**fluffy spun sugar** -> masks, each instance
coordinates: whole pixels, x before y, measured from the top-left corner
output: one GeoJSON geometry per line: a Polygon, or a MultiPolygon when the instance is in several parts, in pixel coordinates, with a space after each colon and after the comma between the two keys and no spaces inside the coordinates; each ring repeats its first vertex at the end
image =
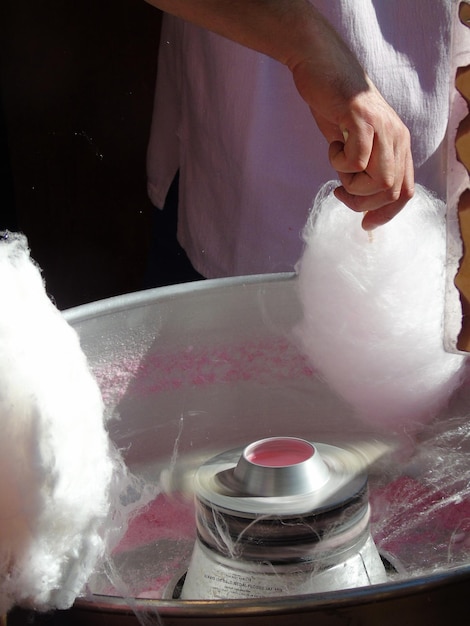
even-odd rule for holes
{"type": "Polygon", "coordinates": [[[354,213],[335,198],[333,191],[337,183],[330,182],[321,189],[316,199],[303,234],[306,246],[298,266],[298,291],[303,310],[303,319],[295,330],[301,346],[315,368],[334,391],[344,398],[364,421],[382,430],[411,433],[436,416],[462,380],[465,356],[445,352],[443,346],[443,329],[446,251],[445,205],[419,185],[414,197],[392,221],[369,234],[361,228],[362,214],[354,213]]]}
{"type": "Polygon", "coordinates": [[[43,610],[54,608],[68,608],[82,589],[106,546],[105,520],[110,510],[110,491],[120,459],[111,448],[103,421],[103,407],[99,389],[90,372],[76,334],[47,297],[39,270],[29,257],[26,239],[22,235],[7,233],[2,237],[0,232],[0,282],[2,289],[0,316],[0,615],[17,605],[43,610]]]}

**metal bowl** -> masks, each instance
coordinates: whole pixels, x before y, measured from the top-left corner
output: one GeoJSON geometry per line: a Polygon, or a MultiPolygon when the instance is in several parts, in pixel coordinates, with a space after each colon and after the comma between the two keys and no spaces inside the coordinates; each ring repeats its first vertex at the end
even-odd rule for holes
{"type": "MultiPolygon", "coordinates": [[[[354,417],[349,407],[333,394],[312,371],[295,345],[291,332],[300,315],[293,274],[281,274],[206,281],[150,290],[97,302],[65,311],[66,320],[78,331],[84,351],[101,386],[110,420],[109,432],[133,472],[149,481],[160,482],[184,500],[193,470],[216,453],[268,437],[298,437],[312,441],[329,443],[366,441],[378,436],[354,417]]],[[[77,624],[124,624],[151,623],[168,625],[269,624],[302,624],[342,625],[346,623],[387,626],[401,621],[414,626],[458,622],[465,611],[470,584],[470,567],[463,558],[444,565],[430,561],[419,567],[419,554],[402,574],[385,584],[320,594],[251,600],[184,601],[165,596],[155,599],[138,598],[126,586],[122,592],[107,593],[98,583],[86,598],[79,599],[68,613],[70,621],[77,624]]],[[[165,539],[151,560],[156,568],[165,568],[163,561],[181,547],[165,539]]],[[[469,400],[465,391],[451,406],[450,413],[465,410],[469,400]]],[[[139,565],[123,558],[120,567],[137,570],[139,565]]]]}

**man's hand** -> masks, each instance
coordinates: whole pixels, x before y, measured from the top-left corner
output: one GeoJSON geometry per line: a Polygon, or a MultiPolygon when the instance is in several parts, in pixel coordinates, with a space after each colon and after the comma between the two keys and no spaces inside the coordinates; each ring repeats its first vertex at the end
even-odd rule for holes
{"type": "MultiPolygon", "coordinates": [[[[302,62],[293,68],[294,79],[300,93],[309,105],[317,124],[329,143],[329,159],[343,185],[335,190],[336,197],[354,211],[365,213],[362,225],[366,230],[370,230],[389,221],[403,208],[414,192],[414,174],[409,131],[395,112],[377,90],[350,52],[344,47],[339,54],[331,53],[327,59],[327,63],[337,64],[335,71],[321,64],[317,60],[302,62]]],[[[337,45],[332,38],[331,45],[337,45]]]]}

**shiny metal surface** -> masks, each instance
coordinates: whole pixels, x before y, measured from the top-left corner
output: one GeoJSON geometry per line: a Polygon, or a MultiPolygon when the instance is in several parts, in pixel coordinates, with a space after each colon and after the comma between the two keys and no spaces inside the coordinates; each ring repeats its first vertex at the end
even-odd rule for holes
{"type": "MultiPolygon", "coordinates": [[[[82,346],[101,385],[110,419],[109,431],[133,471],[149,480],[158,480],[163,466],[167,470],[168,484],[183,494],[190,482],[191,470],[216,453],[271,436],[292,436],[314,441],[346,443],[376,436],[355,419],[348,407],[328,390],[311,372],[296,348],[291,332],[300,314],[292,275],[276,275],[208,281],[152,290],[94,303],[64,312],[81,337],[82,346]]],[[[186,601],[112,596],[95,592],[90,597],[78,600],[68,616],[71,623],[122,625],[141,623],[190,626],[231,624],[258,625],[335,625],[354,624],[389,626],[402,622],[413,626],[458,623],[465,611],[470,590],[470,565],[463,563],[448,569],[414,574],[393,582],[370,587],[302,596],[249,600],[186,601]]],[[[465,397],[462,406],[469,406],[465,397]]]]}
{"type": "Polygon", "coordinates": [[[391,584],[319,595],[259,600],[209,601],[139,601],[131,604],[124,599],[98,598],[93,602],[78,600],[70,615],[70,622],[77,625],[88,625],[131,626],[139,623],[136,614],[145,616],[147,624],[162,624],[166,626],[229,626],[233,625],[254,626],[313,626],[343,626],[350,623],[359,626],[395,626],[400,623],[415,626],[438,626],[463,623],[470,585],[470,572],[468,567],[455,572],[422,577],[399,584],[391,584]]]}
{"type": "Polygon", "coordinates": [[[197,470],[194,479],[197,537],[180,596],[173,595],[182,599],[231,599],[275,597],[319,593],[388,582],[386,570],[371,536],[366,472],[357,473],[350,462],[338,473],[338,463],[348,451],[329,445],[308,442],[298,438],[274,437],[251,443],[246,448],[227,451],[209,460],[197,470]],[[335,462],[328,463],[329,455],[335,462]]]}
{"type": "Polygon", "coordinates": [[[243,451],[233,472],[235,480],[240,484],[240,490],[254,496],[281,496],[311,492],[319,489],[325,485],[329,478],[329,471],[316,447],[311,443],[297,438],[283,437],[265,439],[251,443],[243,451]],[[284,458],[287,452],[289,458],[284,458]]]}
{"type": "Polygon", "coordinates": [[[354,456],[353,452],[316,441],[314,445],[316,454],[309,459],[306,468],[304,461],[300,466],[256,468],[254,477],[249,471],[249,489],[236,473],[240,466],[243,449],[228,450],[210,459],[199,468],[194,477],[194,491],[204,502],[210,502],[224,510],[236,511],[249,516],[264,515],[273,516],[308,515],[314,512],[329,511],[347,504],[359,494],[366,491],[367,483],[367,473],[362,467],[358,472],[354,468],[354,456]],[[282,471],[278,481],[273,475],[277,471],[282,471]],[[349,463],[344,461],[348,454],[352,458],[349,463]],[[263,477],[263,469],[268,471],[267,477],[263,477]],[[291,470],[286,477],[284,470],[291,470]],[[296,474],[301,480],[295,480],[296,474]],[[309,477],[309,469],[313,466],[309,477]]]}

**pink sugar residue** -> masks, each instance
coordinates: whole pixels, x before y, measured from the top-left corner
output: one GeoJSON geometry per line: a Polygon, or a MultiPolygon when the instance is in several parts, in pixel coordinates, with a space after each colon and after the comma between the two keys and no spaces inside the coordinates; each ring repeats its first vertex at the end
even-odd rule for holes
{"type": "Polygon", "coordinates": [[[245,453],[247,459],[254,464],[263,467],[286,467],[296,465],[304,462],[310,458],[313,454],[313,447],[307,442],[294,438],[275,438],[259,442],[251,445],[245,453]]]}
{"type": "Polygon", "coordinates": [[[97,363],[92,366],[93,373],[99,385],[101,393],[105,406],[114,406],[124,395],[128,387],[130,381],[138,374],[142,357],[138,355],[120,355],[119,360],[111,362],[103,362],[97,363]]]}
{"type": "Polygon", "coordinates": [[[109,595],[159,599],[164,596],[170,583],[179,577],[185,570],[195,539],[195,514],[193,502],[186,501],[174,494],[171,496],[161,493],[153,501],[141,510],[137,514],[130,522],[125,535],[112,554],[113,572],[118,573],[118,577],[112,580],[108,578],[101,579],[99,593],[109,595]]]}
{"type": "Polygon", "coordinates": [[[162,493],[134,517],[129,524],[126,534],[114,551],[115,554],[136,549],[163,539],[171,539],[175,540],[188,539],[193,540],[195,536],[195,516],[193,504],[182,499],[178,499],[177,495],[169,496],[162,493]]]}
{"type": "Polygon", "coordinates": [[[381,548],[400,557],[409,553],[417,552],[420,546],[436,552],[441,548],[444,556],[447,556],[449,547],[454,547],[458,544],[466,548],[470,547],[470,498],[445,493],[405,475],[383,487],[372,491],[370,497],[372,512],[372,526],[376,543],[381,548]]]}
{"type": "Polygon", "coordinates": [[[285,380],[312,376],[313,371],[303,356],[285,339],[246,342],[242,344],[233,344],[206,348],[189,346],[180,350],[169,352],[159,352],[158,348],[143,357],[131,355],[123,355],[114,362],[95,364],[93,370],[101,389],[105,404],[116,403],[128,390],[132,382],[132,394],[155,394],[179,389],[186,386],[201,386],[252,381],[264,384],[270,384],[285,380]]]}
{"type": "Polygon", "coordinates": [[[153,394],[186,386],[202,386],[223,383],[235,383],[245,381],[252,381],[270,383],[289,378],[296,378],[300,376],[311,375],[312,371],[304,360],[287,341],[260,341],[247,344],[216,347],[208,349],[190,347],[182,351],[168,354],[154,353],[147,356],[137,378],[138,392],[153,394]]]}

